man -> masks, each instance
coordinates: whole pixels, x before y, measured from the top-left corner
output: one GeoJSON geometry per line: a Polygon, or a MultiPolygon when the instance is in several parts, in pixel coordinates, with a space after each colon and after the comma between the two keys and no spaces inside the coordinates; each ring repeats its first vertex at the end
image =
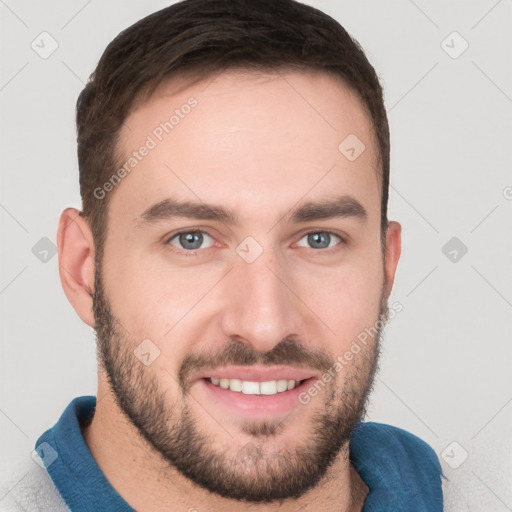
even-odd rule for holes
{"type": "Polygon", "coordinates": [[[389,170],[389,132],[379,79],[358,45],[336,21],[314,8],[289,0],[187,0],[155,13],[124,31],[108,46],[77,104],[78,152],[83,211],[67,208],[61,216],[58,233],[60,275],[65,293],[82,320],[97,331],[99,369],[97,397],[74,398],[55,426],[40,436],[35,446],[44,467],[9,498],[31,510],[138,511],[429,511],[442,510],[441,469],[434,451],[417,437],[393,426],[362,422],[378,363],[380,336],[389,312],[388,301],[400,252],[400,224],[387,221],[389,170]]]}

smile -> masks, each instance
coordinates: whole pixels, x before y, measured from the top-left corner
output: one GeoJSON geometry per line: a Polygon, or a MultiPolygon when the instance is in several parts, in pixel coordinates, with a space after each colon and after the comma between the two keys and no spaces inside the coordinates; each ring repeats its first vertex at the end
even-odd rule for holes
{"type": "Polygon", "coordinates": [[[273,395],[294,389],[298,385],[302,382],[291,379],[270,380],[264,382],[250,381],[237,379],[219,378],[209,378],[211,383],[224,389],[249,395],[273,395]]]}

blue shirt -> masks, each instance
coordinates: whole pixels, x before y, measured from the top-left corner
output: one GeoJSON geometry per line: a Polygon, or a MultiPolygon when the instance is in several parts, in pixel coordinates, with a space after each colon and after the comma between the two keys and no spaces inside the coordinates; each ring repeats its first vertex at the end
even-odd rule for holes
{"type": "MultiPolygon", "coordinates": [[[[442,471],[437,457],[433,449],[419,438],[401,429],[383,424],[371,422],[359,422],[350,440],[350,460],[369,489],[362,512],[442,512],[443,504],[441,478],[442,471]]],[[[115,512],[133,512],[134,510],[111,485],[95,461],[83,437],[80,426],[89,424],[95,412],[96,398],[92,396],[76,397],[67,407],[56,424],[39,437],[35,447],[57,489],[71,511],[90,512],[104,511],[115,512]]]]}

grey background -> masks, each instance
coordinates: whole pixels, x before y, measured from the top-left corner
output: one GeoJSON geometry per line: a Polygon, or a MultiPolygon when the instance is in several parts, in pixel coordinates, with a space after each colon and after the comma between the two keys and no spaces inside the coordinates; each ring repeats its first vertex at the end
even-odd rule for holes
{"type": "MultiPolygon", "coordinates": [[[[390,217],[403,225],[403,251],[391,300],[403,303],[403,310],[387,327],[381,366],[367,419],[400,426],[426,440],[439,454],[445,472],[469,503],[469,510],[512,510],[511,429],[512,425],[511,319],[512,297],[510,256],[512,193],[511,159],[512,54],[511,0],[433,2],[424,0],[362,1],[308,1],[336,18],[361,44],[383,81],[392,136],[390,217]],[[466,40],[470,47],[459,56],[466,40]]],[[[0,376],[0,476],[5,479],[16,461],[29,456],[39,435],[53,425],[72,398],[96,392],[95,333],[81,322],[64,295],[59,281],[57,256],[52,254],[60,212],[67,206],[80,207],[74,121],[75,101],[106,45],[123,28],[169,3],[154,0],[143,2],[80,0],[47,2],[0,0],[2,65],[0,78],[2,175],[0,205],[2,236],[0,298],[2,310],[0,376]],[[59,44],[54,53],[43,59],[30,45],[49,51],[52,43],[45,31],[59,44]]]]}

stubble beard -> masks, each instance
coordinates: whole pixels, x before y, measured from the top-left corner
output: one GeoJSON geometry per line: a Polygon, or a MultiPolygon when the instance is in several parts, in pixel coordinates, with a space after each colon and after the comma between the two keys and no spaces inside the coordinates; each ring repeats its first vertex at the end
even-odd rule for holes
{"type": "MultiPolygon", "coordinates": [[[[93,302],[98,348],[98,361],[105,372],[118,407],[140,434],[170,466],[202,488],[225,498],[257,504],[298,498],[317,485],[348,442],[357,423],[363,419],[378,367],[382,326],[374,337],[340,373],[345,377],[341,390],[336,384],[340,379],[334,379],[312,401],[324,399],[323,407],[318,407],[302,430],[308,434],[293,447],[268,453],[265,445],[286,430],[287,421],[293,421],[293,415],[303,413],[303,406],[297,407],[286,421],[256,421],[243,423],[240,429],[243,435],[238,446],[236,437],[225,439],[223,449],[212,448],[219,443],[218,437],[201,429],[191,408],[185,369],[194,365],[184,363],[176,379],[179,384],[179,397],[170,404],[169,395],[160,389],[153,368],[144,366],[134,355],[133,350],[141,342],[133,339],[115,316],[105,294],[101,277],[101,265],[96,265],[95,290],[93,302]]],[[[263,355],[240,343],[227,345],[223,360],[238,364],[244,363],[290,364],[300,359],[307,364],[314,357],[307,351],[297,351],[298,344],[284,341],[263,355]]],[[[379,317],[384,323],[387,316],[387,301],[382,294],[379,317]]],[[[334,364],[331,356],[323,354],[322,362],[334,364]]]]}

